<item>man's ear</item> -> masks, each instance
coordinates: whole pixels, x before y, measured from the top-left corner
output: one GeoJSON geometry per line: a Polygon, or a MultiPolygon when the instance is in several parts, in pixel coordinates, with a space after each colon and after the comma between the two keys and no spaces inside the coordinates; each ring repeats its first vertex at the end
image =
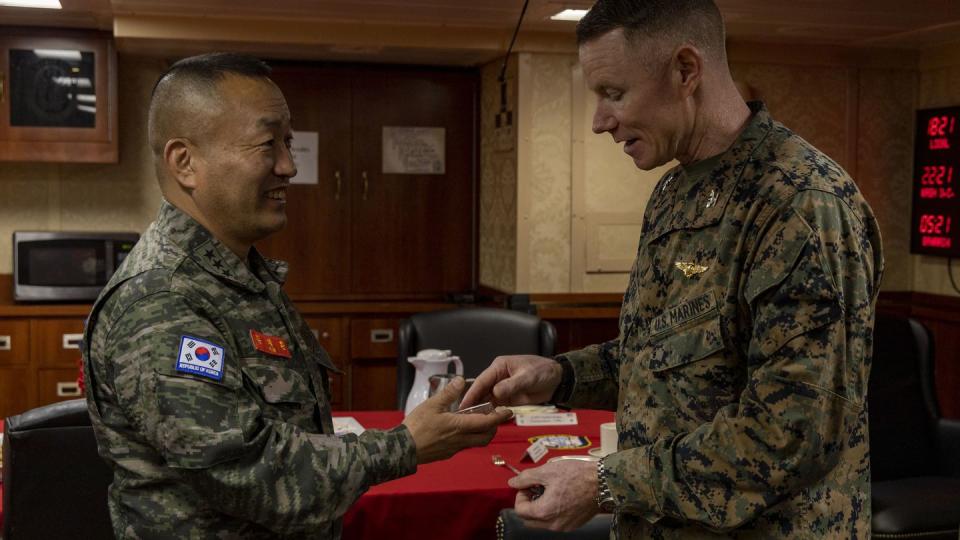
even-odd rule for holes
{"type": "Polygon", "coordinates": [[[163,157],[165,166],[170,176],[185,190],[191,191],[197,187],[197,178],[195,167],[197,158],[196,149],[186,138],[175,138],[167,141],[164,147],[163,157]]]}
{"type": "Polygon", "coordinates": [[[704,65],[702,52],[692,45],[686,44],[676,48],[672,57],[672,66],[679,89],[683,98],[692,96],[699,86],[703,76],[703,71],[704,65]]]}

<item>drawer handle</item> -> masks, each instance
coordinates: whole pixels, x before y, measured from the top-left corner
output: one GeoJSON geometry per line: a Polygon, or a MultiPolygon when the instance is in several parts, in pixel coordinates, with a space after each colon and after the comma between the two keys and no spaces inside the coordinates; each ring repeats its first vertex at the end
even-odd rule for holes
{"type": "Polygon", "coordinates": [[[372,343],[387,343],[393,341],[394,335],[393,329],[372,329],[371,332],[371,336],[370,338],[372,343]]]}
{"type": "Polygon", "coordinates": [[[313,334],[318,340],[323,339],[327,339],[331,336],[330,335],[328,331],[323,331],[322,334],[320,330],[315,328],[312,328],[310,329],[313,334]]]}
{"type": "Polygon", "coordinates": [[[83,337],[83,333],[78,333],[74,334],[62,334],[62,349],[80,349],[80,344],[83,337]]]}
{"type": "Polygon", "coordinates": [[[11,336],[7,335],[0,335],[0,350],[11,350],[12,342],[11,336]]]}
{"type": "Polygon", "coordinates": [[[57,397],[77,397],[81,396],[81,392],[79,386],[76,382],[58,382],[56,385],[56,393],[57,397]]]}

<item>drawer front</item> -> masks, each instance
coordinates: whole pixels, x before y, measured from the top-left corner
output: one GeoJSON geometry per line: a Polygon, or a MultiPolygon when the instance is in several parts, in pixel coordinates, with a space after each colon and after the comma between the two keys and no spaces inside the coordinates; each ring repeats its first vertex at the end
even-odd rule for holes
{"type": "Polygon", "coordinates": [[[29,389],[31,382],[30,373],[27,367],[19,368],[5,368],[0,368],[0,418],[22,413],[31,408],[30,403],[29,389]]]}
{"type": "Polygon", "coordinates": [[[39,369],[37,377],[37,390],[38,406],[84,397],[81,391],[77,383],[78,373],[78,368],[70,369],[64,368],[60,369],[39,369]]]}
{"type": "Polygon", "coordinates": [[[31,321],[31,355],[34,360],[35,365],[53,367],[76,367],[81,356],[80,346],[84,325],[83,319],[72,319],[43,319],[31,321]]]}
{"type": "Polygon", "coordinates": [[[27,365],[29,362],[29,352],[30,348],[29,339],[30,324],[28,320],[5,319],[0,321],[0,365],[6,366],[21,365],[27,365]]]}
{"type": "Polygon", "coordinates": [[[398,354],[397,346],[398,332],[401,319],[352,319],[350,323],[351,333],[351,360],[367,358],[396,358],[398,354]]]}
{"type": "MultiPolygon", "coordinates": [[[[310,328],[321,344],[330,356],[337,362],[342,355],[342,346],[343,336],[341,319],[337,318],[332,318],[304,317],[310,328]]],[[[341,365],[339,361],[337,365],[341,365]]]]}

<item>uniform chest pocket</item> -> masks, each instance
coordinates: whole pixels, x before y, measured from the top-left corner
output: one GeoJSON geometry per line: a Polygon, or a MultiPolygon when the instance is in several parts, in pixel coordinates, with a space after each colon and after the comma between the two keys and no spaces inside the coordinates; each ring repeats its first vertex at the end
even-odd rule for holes
{"type": "Polygon", "coordinates": [[[675,330],[651,337],[648,367],[652,372],[662,372],[700,361],[717,353],[725,348],[720,325],[720,317],[718,311],[712,311],[682,326],[675,330]]]}
{"type": "Polygon", "coordinates": [[[242,367],[243,376],[251,383],[265,403],[276,406],[284,405],[294,407],[302,407],[312,408],[317,401],[306,379],[299,373],[293,369],[273,365],[249,364],[242,367]]]}

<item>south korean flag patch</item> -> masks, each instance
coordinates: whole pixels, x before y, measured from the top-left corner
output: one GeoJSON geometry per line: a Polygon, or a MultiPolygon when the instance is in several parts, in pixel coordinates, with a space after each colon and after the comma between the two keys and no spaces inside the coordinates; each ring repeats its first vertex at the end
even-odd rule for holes
{"type": "Polygon", "coordinates": [[[188,373],[220,381],[222,380],[224,371],[225,355],[223,347],[201,339],[184,335],[181,339],[180,349],[176,366],[176,371],[188,373]]]}

